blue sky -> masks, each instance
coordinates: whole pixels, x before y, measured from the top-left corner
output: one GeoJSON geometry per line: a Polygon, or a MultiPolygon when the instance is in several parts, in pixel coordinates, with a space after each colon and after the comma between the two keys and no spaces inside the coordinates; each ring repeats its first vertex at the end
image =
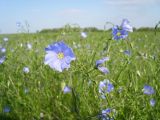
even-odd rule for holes
{"type": "Polygon", "coordinates": [[[30,25],[30,31],[35,32],[36,30],[40,30],[44,28],[50,28],[61,27],[67,24],[78,24],[82,27],[94,26],[98,28],[103,28],[105,22],[110,21],[115,24],[120,24],[123,18],[127,18],[131,23],[132,26],[137,27],[147,26],[150,27],[154,27],[157,22],[160,21],[160,14],[159,16],[160,8],[160,0],[0,0],[0,33],[16,33],[17,29],[16,22],[20,22],[24,24],[26,20],[30,25]]]}

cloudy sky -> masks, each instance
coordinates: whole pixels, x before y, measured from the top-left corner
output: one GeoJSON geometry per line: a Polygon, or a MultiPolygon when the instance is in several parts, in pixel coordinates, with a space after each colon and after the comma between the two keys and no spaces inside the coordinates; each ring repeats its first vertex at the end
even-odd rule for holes
{"type": "Polygon", "coordinates": [[[144,26],[149,27],[154,27],[157,22],[160,21],[160,0],[0,0],[0,33],[16,33],[17,29],[16,22],[20,22],[24,24],[26,20],[29,23],[31,32],[35,32],[36,30],[40,30],[44,28],[50,28],[61,27],[67,24],[78,24],[82,27],[94,26],[98,28],[103,28],[105,22],[109,21],[115,24],[120,24],[123,18],[127,18],[131,23],[132,26],[136,27],[140,27],[144,26]]]}

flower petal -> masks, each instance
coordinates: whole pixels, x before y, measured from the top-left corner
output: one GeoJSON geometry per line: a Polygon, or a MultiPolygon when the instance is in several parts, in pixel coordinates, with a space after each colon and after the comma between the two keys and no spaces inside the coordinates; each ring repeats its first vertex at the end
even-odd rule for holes
{"type": "Polygon", "coordinates": [[[109,60],[109,57],[105,57],[101,59],[96,61],[96,67],[100,66],[99,65],[104,63],[104,62],[109,60]]]}
{"type": "Polygon", "coordinates": [[[100,66],[98,66],[98,68],[102,73],[107,74],[109,73],[109,71],[106,67],[100,66]]]}

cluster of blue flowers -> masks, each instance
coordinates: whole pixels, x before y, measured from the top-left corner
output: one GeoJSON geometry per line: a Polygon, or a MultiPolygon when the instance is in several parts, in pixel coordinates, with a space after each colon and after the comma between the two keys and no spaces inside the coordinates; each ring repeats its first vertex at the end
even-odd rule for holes
{"type": "MultiPolygon", "coordinates": [[[[151,95],[155,93],[154,88],[148,85],[145,85],[143,89],[142,88],[143,93],[147,95],[151,95]]],[[[150,100],[150,105],[153,106],[154,106],[156,102],[153,98],[151,99],[150,100]]]]}

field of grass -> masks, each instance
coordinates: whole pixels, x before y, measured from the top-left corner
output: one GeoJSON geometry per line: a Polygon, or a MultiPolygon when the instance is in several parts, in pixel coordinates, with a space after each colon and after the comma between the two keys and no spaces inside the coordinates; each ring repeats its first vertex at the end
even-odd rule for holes
{"type": "Polygon", "coordinates": [[[111,32],[87,32],[87,38],[83,38],[80,36],[80,32],[66,31],[65,35],[61,33],[47,33],[25,34],[0,35],[0,48],[6,48],[6,51],[0,53],[0,57],[5,55],[6,57],[5,61],[0,64],[0,120],[110,120],[160,120],[160,40],[160,32],[155,35],[153,31],[136,32],[130,33],[127,39],[118,41],[110,39],[112,37],[111,32]],[[71,62],[71,67],[67,70],[60,72],[53,70],[49,66],[44,64],[45,53],[46,55],[45,49],[48,45],[60,40],[63,40],[68,46],[72,48],[77,60],[71,62]],[[109,80],[114,87],[111,92],[105,93],[106,98],[102,98],[99,92],[99,83],[104,80],[109,80]],[[108,74],[104,74],[95,68],[96,61],[104,57],[108,57],[111,59],[102,65],[108,68],[109,72],[108,74]],[[154,89],[154,93],[150,95],[144,94],[144,85],[149,85],[154,89]],[[67,93],[63,92],[65,84],[70,87],[71,91],[67,93]],[[23,72],[24,67],[30,68],[28,73],[23,72]],[[155,104],[150,104],[151,99],[155,99],[155,104]],[[102,114],[102,111],[108,109],[107,114],[102,114]],[[31,44],[33,48],[28,48],[26,44],[31,44]],[[4,36],[8,38],[8,41],[3,41],[4,36]]]}

